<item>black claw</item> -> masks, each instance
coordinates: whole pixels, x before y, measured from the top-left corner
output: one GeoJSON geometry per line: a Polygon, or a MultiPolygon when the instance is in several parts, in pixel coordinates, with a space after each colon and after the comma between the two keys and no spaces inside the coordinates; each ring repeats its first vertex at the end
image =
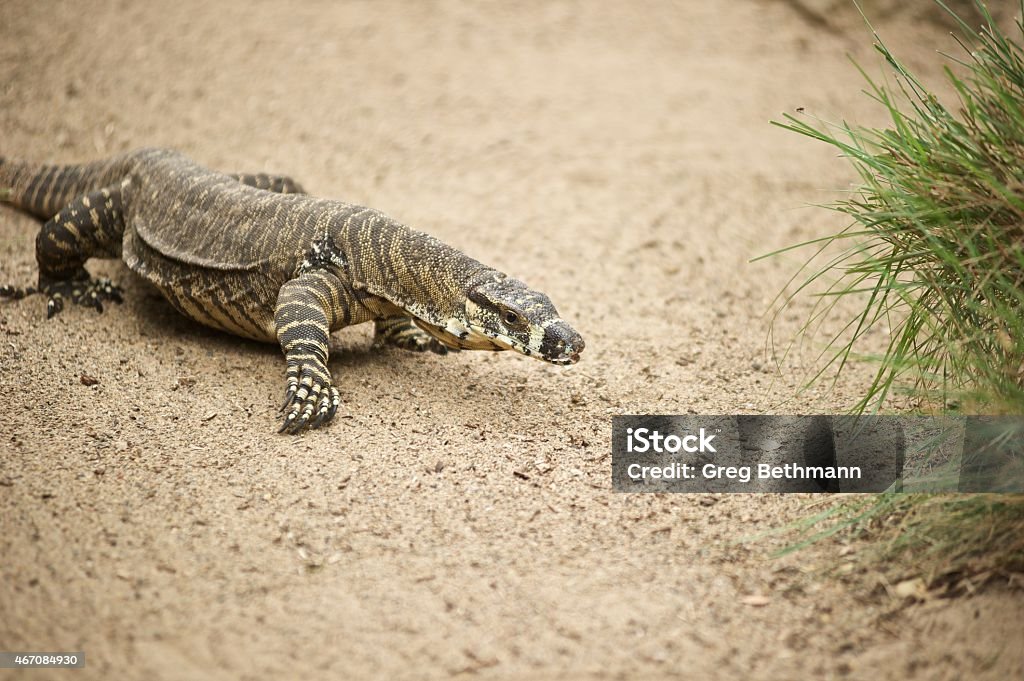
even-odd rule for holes
{"type": "Polygon", "coordinates": [[[50,319],[63,310],[63,302],[61,298],[50,298],[47,304],[47,319],[50,319]]]}
{"type": "Polygon", "coordinates": [[[317,429],[325,422],[327,411],[320,408],[319,401],[313,413],[314,415],[308,426],[312,429],[317,429]]]}
{"type": "Polygon", "coordinates": [[[284,432],[288,429],[290,425],[294,420],[294,414],[289,414],[285,419],[278,431],[279,434],[284,432]]]}
{"type": "Polygon", "coordinates": [[[306,423],[301,417],[297,417],[292,423],[290,427],[287,432],[292,435],[296,435],[300,433],[305,427],[306,423]]]}
{"type": "Polygon", "coordinates": [[[279,409],[279,413],[282,412],[290,406],[294,398],[298,388],[293,387],[289,387],[286,391],[285,399],[283,403],[279,409]]]}
{"type": "Polygon", "coordinates": [[[336,410],[333,406],[333,398],[329,395],[323,410],[318,417],[320,421],[320,425],[323,425],[329,422],[333,417],[336,410]]]}

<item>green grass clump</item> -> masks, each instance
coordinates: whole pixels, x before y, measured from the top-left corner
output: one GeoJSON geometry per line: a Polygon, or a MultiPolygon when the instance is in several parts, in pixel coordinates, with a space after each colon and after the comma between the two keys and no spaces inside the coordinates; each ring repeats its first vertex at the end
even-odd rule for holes
{"type": "Polygon", "coordinates": [[[951,59],[944,72],[956,94],[956,107],[946,108],[878,39],[876,46],[894,72],[895,87],[878,83],[866,75],[869,95],[886,109],[892,126],[884,129],[857,127],[786,115],[779,126],[837,147],[859,173],[861,184],[850,197],[828,206],[852,218],[852,224],[837,234],[811,242],[821,251],[838,244],[842,252],[811,275],[791,298],[818,281],[833,279],[811,313],[804,332],[821,323],[842,299],[864,296],[863,307],[827,345],[825,366],[812,380],[818,380],[831,365],[839,375],[867,333],[881,323],[891,330],[890,343],[878,360],[877,374],[854,412],[876,411],[896,388],[906,389],[922,404],[946,405],[954,400],[970,405],[970,410],[1024,414],[1024,56],[1020,45],[1024,24],[1017,20],[1013,40],[998,29],[982,3],[977,6],[987,25],[976,31],[960,20],[962,57],[951,59]]]}
{"type": "MultiPolygon", "coordinates": [[[[864,71],[868,95],[884,107],[891,125],[885,128],[859,127],[788,115],[776,125],[836,147],[857,171],[861,184],[845,199],[827,206],[851,218],[851,225],[836,234],[794,247],[814,245],[817,249],[805,268],[827,251],[831,259],[811,273],[787,300],[827,282],[801,332],[809,336],[839,308],[840,301],[852,301],[858,310],[826,344],[824,365],[810,381],[817,382],[831,366],[837,378],[852,357],[866,357],[877,362],[876,375],[862,399],[850,408],[855,413],[879,410],[896,389],[905,390],[926,411],[959,403],[972,412],[1024,414],[1024,50],[1024,22],[1017,20],[1012,37],[1000,30],[982,2],[974,2],[985,26],[975,31],[939,0],[937,4],[959,23],[961,53],[944,68],[956,105],[947,108],[890,51],[875,33],[876,47],[893,71],[892,84],[875,82],[864,71]],[[859,351],[869,333],[880,325],[891,334],[884,353],[872,356],[859,351]]],[[[1024,569],[1024,495],[941,495],[888,493],[845,500],[801,522],[798,539],[786,552],[829,538],[868,542],[842,559],[852,575],[876,570],[892,583],[912,577],[949,596],[967,592],[995,577],[1009,582],[1024,569]]],[[[958,489],[962,468],[935,468],[927,456],[916,464],[925,472],[923,488],[958,489]]],[[[1020,459],[1014,458],[1010,476],[1019,481],[1020,459]]]]}

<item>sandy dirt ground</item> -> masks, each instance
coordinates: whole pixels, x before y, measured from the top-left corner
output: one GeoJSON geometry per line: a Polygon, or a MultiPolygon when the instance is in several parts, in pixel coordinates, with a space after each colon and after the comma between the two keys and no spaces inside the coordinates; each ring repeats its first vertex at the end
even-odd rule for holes
{"type": "MultiPolygon", "coordinates": [[[[832,152],[767,123],[798,106],[829,119],[875,120],[847,52],[878,68],[862,27],[840,28],[778,2],[328,3],[91,3],[9,0],[0,5],[0,154],[69,163],[142,146],[172,146],[219,170],[291,173],[312,193],[374,206],[544,290],[588,340],[582,362],[566,370],[507,353],[440,356],[371,350],[368,328],[347,329],[335,339],[330,367],[346,403],[332,427],[293,438],[274,434],[284,366],[279,350],[211,331],[185,320],[117,262],[93,262],[92,269],[126,284],[126,302],[101,314],[76,307],[48,322],[40,298],[0,304],[0,650],[85,650],[87,668],[57,672],[0,672],[0,679],[540,678],[1003,679],[1024,677],[1021,593],[991,591],[972,598],[907,605],[894,600],[867,574],[838,578],[820,570],[859,548],[827,542],[777,560],[768,557],[786,538],[741,542],[805,516],[831,500],[777,495],[714,496],[615,494],[610,482],[610,416],[633,413],[818,413],[844,410],[862,391],[869,373],[853,369],[833,392],[795,392],[814,349],[794,355],[777,374],[764,350],[771,299],[791,275],[799,255],[749,264],[749,258],[839,227],[836,216],[803,205],[828,200],[853,178],[832,152]]],[[[4,207],[0,211],[0,280],[33,283],[35,221],[4,207]]],[[[942,30],[894,13],[880,23],[911,64],[937,78],[932,48],[952,49],[942,30]]],[[[781,333],[791,333],[807,311],[807,300],[782,318],[781,333]]]]}

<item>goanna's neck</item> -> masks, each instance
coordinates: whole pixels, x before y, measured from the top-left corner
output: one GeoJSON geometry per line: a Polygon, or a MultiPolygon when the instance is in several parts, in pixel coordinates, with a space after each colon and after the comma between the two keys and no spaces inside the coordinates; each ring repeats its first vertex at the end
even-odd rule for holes
{"type": "Polygon", "coordinates": [[[335,227],[335,240],[347,256],[347,268],[353,284],[390,301],[415,316],[432,324],[443,326],[465,303],[467,294],[474,286],[500,273],[431,236],[411,229],[375,210],[353,206],[352,212],[335,227]]]}

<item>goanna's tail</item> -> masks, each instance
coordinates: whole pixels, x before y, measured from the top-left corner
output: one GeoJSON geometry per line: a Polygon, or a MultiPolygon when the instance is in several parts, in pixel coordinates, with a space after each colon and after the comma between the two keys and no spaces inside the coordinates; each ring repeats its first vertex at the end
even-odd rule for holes
{"type": "Polygon", "coordinates": [[[125,164],[131,155],[123,155],[106,160],[77,165],[52,165],[15,161],[0,157],[0,201],[9,203],[39,218],[46,220],[54,216],[74,199],[118,182],[125,176],[125,164]]]}

